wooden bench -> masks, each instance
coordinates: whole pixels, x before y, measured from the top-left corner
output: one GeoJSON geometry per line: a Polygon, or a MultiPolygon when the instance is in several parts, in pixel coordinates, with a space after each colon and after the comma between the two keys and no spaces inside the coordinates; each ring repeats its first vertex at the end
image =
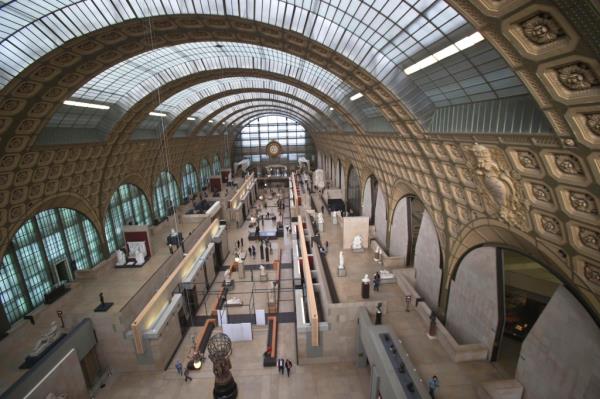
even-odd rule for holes
{"type": "Polygon", "coordinates": [[[266,350],[263,359],[263,367],[275,367],[277,359],[277,321],[277,316],[269,316],[267,321],[268,325],[267,344],[267,348],[271,349],[269,355],[266,350]]]}

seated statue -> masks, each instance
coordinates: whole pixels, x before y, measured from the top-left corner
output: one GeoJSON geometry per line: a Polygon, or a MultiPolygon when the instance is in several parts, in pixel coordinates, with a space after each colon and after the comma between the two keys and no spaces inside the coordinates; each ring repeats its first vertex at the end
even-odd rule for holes
{"type": "Polygon", "coordinates": [[[46,333],[42,334],[41,338],[37,341],[33,349],[30,353],[29,356],[33,357],[38,356],[54,342],[58,337],[58,331],[59,329],[57,321],[52,321],[49,329],[46,333]]]}
{"type": "Polygon", "coordinates": [[[361,236],[360,235],[356,235],[353,239],[351,249],[355,252],[361,252],[364,250],[363,247],[363,240],[361,236]]]}
{"type": "Polygon", "coordinates": [[[126,264],[127,259],[126,258],[125,252],[120,249],[117,249],[116,253],[117,257],[116,265],[118,266],[122,266],[126,264]]]}
{"type": "Polygon", "coordinates": [[[135,253],[135,257],[136,265],[142,265],[145,263],[145,259],[144,255],[141,250],[137,249],[139,250],[135,253]]]}

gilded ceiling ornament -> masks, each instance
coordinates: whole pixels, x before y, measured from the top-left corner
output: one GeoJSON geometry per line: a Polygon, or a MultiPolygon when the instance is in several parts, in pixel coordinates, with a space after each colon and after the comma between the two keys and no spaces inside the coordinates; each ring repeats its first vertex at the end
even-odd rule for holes
{"type": "Polygon", "coordinates": [[[549,216],[542,215],[541,218],[541,227],[547,232],[554,235],[561,236],[561,230],[560,225],[557,219],[554,218],[549,216]]]}
{"type": "Polygon", "coordinates": [[[583,169],[578,159],[572,155],[566,154],[555,154],[555,162],[557,166],[560,171],[566,174],[573,175],[584,175],[583,169]]]}
{"type": "Polygon", "coordinates": [[[598,211],[595,201],[593,197],[585,193],[575,192],[569,192],[569,199],[572,207],[577,211],[597,215],[598,211]]]}
{"type": "Polygon", "coordinates": [[[539,184],[532,184],[532,191],[533,195],[537,200],[549,203],[553,203],[550,191],[546,186],[539,184]]]}
{"type": "Polygon", "coordinates": [[[517,154],[518,159],[520,163],[524,168],[531,169],[539,169],[539,166],[534,154],[528,151],[518,151],[517,154]]]}
{"type": "Polygon", "coordinates": [[[569,65],[557,69],[559,81],[568,89],[577,91],[589,89],[599,84],[600,83],[597,77],[590,67],[584,63],[581,62],[569,65]]]}
{"type": "Polygon", "coordinates": [[[476,159],[475,173],[483,184],[485,194],[492,199],[493,203],[498,209],[499,215],[502,220],[523,230],[528,230],[528,218],[529,202],[526,197],[526,194],[518,174],[510,169],[508,163],[503,160],[501,154],[493,154],[490,149],[482,145],[476,143],[470,148],[476,159]]]}
{"type": "Polygon", "coordinates": [[[582,243],[587,247],[593,250],[600,252],[600,234],[596,231],[591,230],[581,227],[579,229],[579,237],[582,243]]]}
{"type": "Polygon", "coordinates": [[[587,114],[586,117],[586,124],[589,129],[595,134],[600,136],[600,113],[596,113],[592,114],[587,114]]]}
{"type": "Polygon", "coordinates": [[[559,37],[565,35],[562,29],[550,14],[545,13],[541,13],[527,20],[521,24],[525,37],[535,44],[541,45],[550,43],[558,39],[559,37]]]}
{"type": "Polygon", "coordinates": [[[591,264],[587,262],[585,262],[584,271],[584,275],[587,280],[592,283],[598,285],[600,285],[600,268],[591,264]]]}

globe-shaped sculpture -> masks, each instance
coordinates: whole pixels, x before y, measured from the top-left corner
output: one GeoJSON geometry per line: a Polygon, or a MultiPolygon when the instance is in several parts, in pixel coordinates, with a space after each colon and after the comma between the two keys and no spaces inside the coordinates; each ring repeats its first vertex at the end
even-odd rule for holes
{"type": "Polygon", "coordinates": [[[209,359],[220,359],[229,357],[231,353],[232,347],[231,341],[229,337],[225,334],[221,333],[217,333],[210,338],[207,345],[207,349],[209,354],[209,359]]]}

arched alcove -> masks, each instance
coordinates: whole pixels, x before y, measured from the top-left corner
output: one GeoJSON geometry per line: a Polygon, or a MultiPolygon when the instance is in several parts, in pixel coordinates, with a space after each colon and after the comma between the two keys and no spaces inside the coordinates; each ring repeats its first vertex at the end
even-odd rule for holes
{"type": "Polygon", "coordinates": [[[213,158],[212,167],[212,171],[213,175],[220,175],[221,168],[221,164],[220,159],[218,154],[215,154],[213,158]]]}
{"type": "Polygon", "coordinates": [[[211,167],[209,163],[206,159],[202,159],[201,161],[200,170],[200,187],[203,191],[207,186],[208,184],[208,180],[212,173],[211,167]]]}
{"type": "Polygon", "coordinates": [[[361,214],[361,201],[360,182],[360,178],[356,169],[350,165],[348,177],[347,200],[347,209],[350,214],[357,216],[361,214]]]}
{"type": "Polygon", "coordinates": [[[140,188],[132,184],[123,184],[112,194],[106,214],[104,224],[104,229],[109,251],[111,253],[125,244],[122,232],[122,226],[129,224],[144,224],[148,225],[152,223],[152,219],[149,204],[145,194],[140,188]]]}
{"type": "Polygon", "coordinates": [[[189,163],[186,163],[183,170],[182,181],[182,196],[190,198],[191,196],[199,191],[198,185],[198,181],[196,171],[193,165],[189,163]]]}
{"type": "Polygon", "coordinates": [[[8,248],[2,259],[0,270],[0,295],[6,315],[10,323],[14,323],[27,313],[44,302],[44,296],[52,290],[56,284],[74,279],[74,271],[87,269],[92,267],[104,258],[104,253],[99,235],[91,221],[84,214],[69,208],[54,208],[41,211],[21,225],[11,240],[8,248]]]}
{"type": "Polygon", "coordinates": [[[401,264],[408,266],[413,266],[416,243],[420,228],[424,209],[423,203],[416,197],[411,194],[402,198],[397,202],[392,215],[390,230],[390,245],[389,252],[390,256],[395,256],[401,258],[401,264]]]}
{"type": "Polygon", "coordinates": [[[423,297],[430,308],[437,311],[439,299],[442,276],[442,256],[439,239],[437,233],[434,222],[428,212],[424,211],[422,220],[415,247],[414,267],[417,292],[423,297]]]}
{"type": "Polygon", "coordinates": [[[375,211],[377,202],[378,190],[378,181],[375,176],[371,175],[367,180],[364,187],[363,194],[363,198],[361,216],[369,216],[369,224],[372,225],[375,223],[375,211]]]}
{"type": "Polygon", "coordinates": [[[380,186],[377,192],[376,201],[375,206],[374,215],[375,237],[379,245],[387,251],[387,200],[380,186]]]}
{"type": "Polygon", "coordinates": [[[180,199],[178,187],[176,181],[171,173],[167,171],[162,171],[156,181],[154,188],[154,198],[153,205],[155,217],[162,219],[173,214],[175,210],[180,204],[180,199]]]}

